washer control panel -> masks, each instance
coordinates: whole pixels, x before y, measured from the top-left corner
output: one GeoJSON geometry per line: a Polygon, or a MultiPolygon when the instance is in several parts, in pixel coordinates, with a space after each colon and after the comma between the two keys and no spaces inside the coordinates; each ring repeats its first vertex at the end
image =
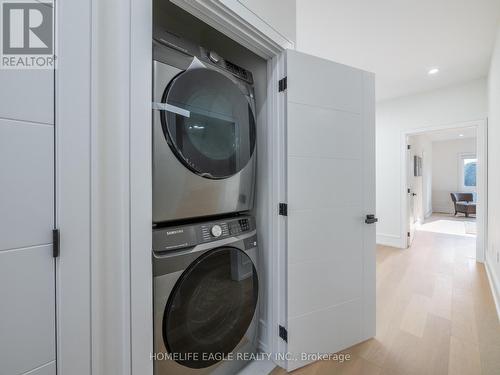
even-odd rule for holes
{"type": "Polygon", "coordinates": [[[207,222],[200,224],[190,224],[178,226],[159,228],[153,229],[153,251],[169,251],[192,247],[203,243],[207,243],[230,237],[234,237],[255,230],[255,223],[253,217],[249,216],[241,216],[236,218],[218,220],[211,222],[207,222]]]}
{"type": "Polygon", "coordinates": [[[251,72],[236,64],[225,59],[219,55],[214,51],[209,51],[202,47],[201,46],[200,51],[201,58],[227,71],[236,77],[250,84],[253,84],[253,76],[251,72]]]}
{"type": "Polygon", "coordinates": [[[230,225],[230,232],[232,235],[236,235],[250,230],[250,222],[248,218],[244,218],[233,222],[230,225]]]}
{"type": "Polygon", "coordinates": [[[199,227],[201,228],[202,242],[208,242],[217,239],[227,237],[229,233],[228,226],[226,222],[221,222],[217,223],[213,223],[203,224],[199,227]]]}
{"type": "Polygon", "coordinates": [[[217,225],[212,226],[211,231],[212,236],[217,238],[221,236],[222,234],[222,227],[220,225],[216,224],[217,225]]]}

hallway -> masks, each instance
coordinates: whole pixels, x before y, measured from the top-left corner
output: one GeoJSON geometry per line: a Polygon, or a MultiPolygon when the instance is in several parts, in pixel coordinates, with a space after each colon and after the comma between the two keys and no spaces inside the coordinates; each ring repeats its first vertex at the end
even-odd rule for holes
{"type": "MultiPolygon", "coordinates": [[[[333,361],[317,362],[298,370],[294,374],[392,374],[396,375],[443,374],[463,375],[482,374],[497,374],[500,367],[500,326],[483,264],[474,262],[475,238],[471,236],[460,236],[418,230],[412,247],[404,250],[381,246],[377,250],[377,337],[344,351],[352,355],[352,359],[341,364],[333,361]]],[[[275,370],[272,375],[283,374],[284,370],[275,370]]]]}

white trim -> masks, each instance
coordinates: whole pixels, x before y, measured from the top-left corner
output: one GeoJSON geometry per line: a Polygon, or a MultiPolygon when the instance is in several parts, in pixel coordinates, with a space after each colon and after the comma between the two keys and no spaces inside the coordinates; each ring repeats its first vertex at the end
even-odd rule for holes
{"type": "Polygon", "coordinates": [[[487,171],[487,121],[484,117],[483,119],[474,120],[428,127],[405,130],[401,132],[400,142],[401,148],[401,160],[400,183],[401,225],[400,229],[401,237],[403,239],[408,230],[407,209],[407,183],[406,179],[407,159],[407,146],[406,137],[410,135],[416,135],[433,131],[467,127],[476,128],[476,133],[477,143],[476,152],[478,160],[477,181],[477,196],[478,198],[476,219],[478,230],[476,241],[476,260],[484,263],[486,250],[485,247],[487,235],[487,174],[484,172],[487,171]]]}
{"type": "Polygon", "coordinates": [[[259,324],[258,322],[259,327],[258,332],[264,332],[264,335],[259,335],[258,344],[258,350],[261,352],[266,353],[269,351],[267,334],[268,332],[267,324],[263,319],[259,319],[259,324]]]}
{"type": "Polygon", "coordinates": [[[400,236],[390,234],[378,233],[376,235],[376,241],[377,245],[380,245],[394,247],[401,248],[399,247],[404,247],[404,244],[400,236]]]}
{"type": "Polygon", "coordinates": [[[151,72],[152,60],[152,0],[131,0],[130,35],[130,156],[129,160],[130,176],[130,298],[130,315],[131,345],[130,350],[131,374],[153,375],[153,363],[150,359],[150,355],[153,351],[152,267],[151,262],[152,236],[152,156],[151,114],[150,101],[152,90],[151,72]]]}
{"type": "Polygon", "coordinates": [[[477,229],[476,258],[479,262],[485,262],[488,239],[488,176],[487,172],[488,168],[488,123],[486,117],[480,124],[477,129],[476,143],[476,155],[478,160],[477,171],[477,184],[476,188],[478,204],[476,214],[477,229]]]}
{"type": "Polygon", "coordinates": [[[60,228],[61,253],[56,262],[57,334],[57,373],[90,375],[92,362],[91,351],[91,237],[91,203],[94,197],[91,188],[92,142],[91,115],[92,41],[92,7],[91,0],[75,2],[56,1],[56,53],[58,61],[58,68],[55,73],[55,91],[56,211],[56,226],[60,228]]]}
{"type": "Polygon", "coordinates": [[[294,49],[294,43],[285,37],[238,1],[234,0],[171,0],[171,2],[182,8],[250,50],[267,60],[279,55],[284,49],[294,49]]]}
{"type": "Polygon", "coordinates": [[[485,265],[486,272],[490,286],[490,287],[495,304],[497,313],[497,316],[500,322],[500,283],[498,279],[496,278],[495,273],[490,270],[489,260],[486,260],[485,265]]]}
{"type": "Polygon", "coordinates": [[[131,369],[130,356],[131,341],[130,318],[131,311],[130,290],[130,205],[130,95],[130,18],[131,14],[130,0],[121,3],[117,0],[107,1],[93,0],[92,75],[92,156],[93,162],[91,166],[92,184],[92,213],[91,217],[92,237],[91,253],[92,291],[92,374],[111,373],[130,374],[131,369]],[[117,345],[108,345],[111,341],[117,345]]]}
{"type": "MultiPolygon", "coordinates": [[[[275,249],[269,263],[268,273],[270,285],[268,287],[269,318],[268,331],[270,354],[287,353],[287,344],[277,336],[278,325],[284,325],[287,329],[287,280],[286,276],[287,268],[287,229],[285,217],[277,215],[278,206],[280,202],[287,202],[286,187],[286,168],[287,162],[286,139],[286,94],[278,95],[278,81],[286,75],[286,57],[281,53],[268,63],[268,78],[269,82],[268,93],[268,106],[269,124],[276,124],[276,126],[267,126],[270,130],[269,139],[269,166],[272,178],[269,201],[270,205],[269,213],[270,231],[269,236],[271,245],[270,249],[275,249]]],[[[286,368],[287,364],[285,359],[274,356],[274,362],[282,368],[286,368]]]]}

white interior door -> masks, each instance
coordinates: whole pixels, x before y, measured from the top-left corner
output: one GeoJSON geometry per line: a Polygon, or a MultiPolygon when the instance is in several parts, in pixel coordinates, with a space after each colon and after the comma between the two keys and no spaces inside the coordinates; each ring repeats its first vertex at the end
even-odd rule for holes
{"type": "Polygon", "coordinates": [[[55,374],[55,269],[51,243],[54,220],[54,149],[53,145],[54,129],[52,125],[0,119],[0,173],[2,180],[0,187],[1,227],[0,248],[0,374],[23,374],[28,372],[33,375],[46,375],[55,374]]]}
{"type": "Polygon", "coordinates": [[[411,148],[410,144],[407,140],[407,201],[408,223],[407,247],[410,247],[413,241],[415,232],[415,224],[416,220],[415,209],[415,198],[416,196],[414,184],[414,154],[411,148]]]}
{"type": "Polygon", "coordinates": [[[301,353],[334,353],[374,336],[375,332],[375,225],[366,215],[375,215],[375,154],[374,75],[357,69],[294,51],[286,51],[287,86],[286,94],[286,132],[287,142],[286,193],[288,206],[287,227],[287,268],[286,273],[287,305],[286,312],[287,350],[294,355],[294,360],[287,360],[287,369],[292,370],[313,361],[301,353]]]}
{"type": "Polygon", "coordinates": [[[55,263],[52,253],[52,232],[54,222],[54,70],[6,70],[0,69],[0,184],[0,374],[56,375],[55,306],[55,263]]]}

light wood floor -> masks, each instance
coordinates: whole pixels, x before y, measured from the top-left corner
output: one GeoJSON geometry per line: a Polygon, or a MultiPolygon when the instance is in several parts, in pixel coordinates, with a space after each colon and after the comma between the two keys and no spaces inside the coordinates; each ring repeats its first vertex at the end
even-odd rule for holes
{"type": "MultiPolygon", "coordinates": [[[[452,374],[456,375],[489,374],[500,375],[500,326],[483,264],[474,262],[475,238],[471,237],[418,231],[411,249],[405,250],[383,247],[377,248],[377,337],[344,351],[352,355],[352,360],[341,364],[334,361],[320,361],[295,371],[293,375],[345,374],[390,375],[452,374]]],[[[275,369],[271,375],[286,374],[283,369],[275,369]]]]}

